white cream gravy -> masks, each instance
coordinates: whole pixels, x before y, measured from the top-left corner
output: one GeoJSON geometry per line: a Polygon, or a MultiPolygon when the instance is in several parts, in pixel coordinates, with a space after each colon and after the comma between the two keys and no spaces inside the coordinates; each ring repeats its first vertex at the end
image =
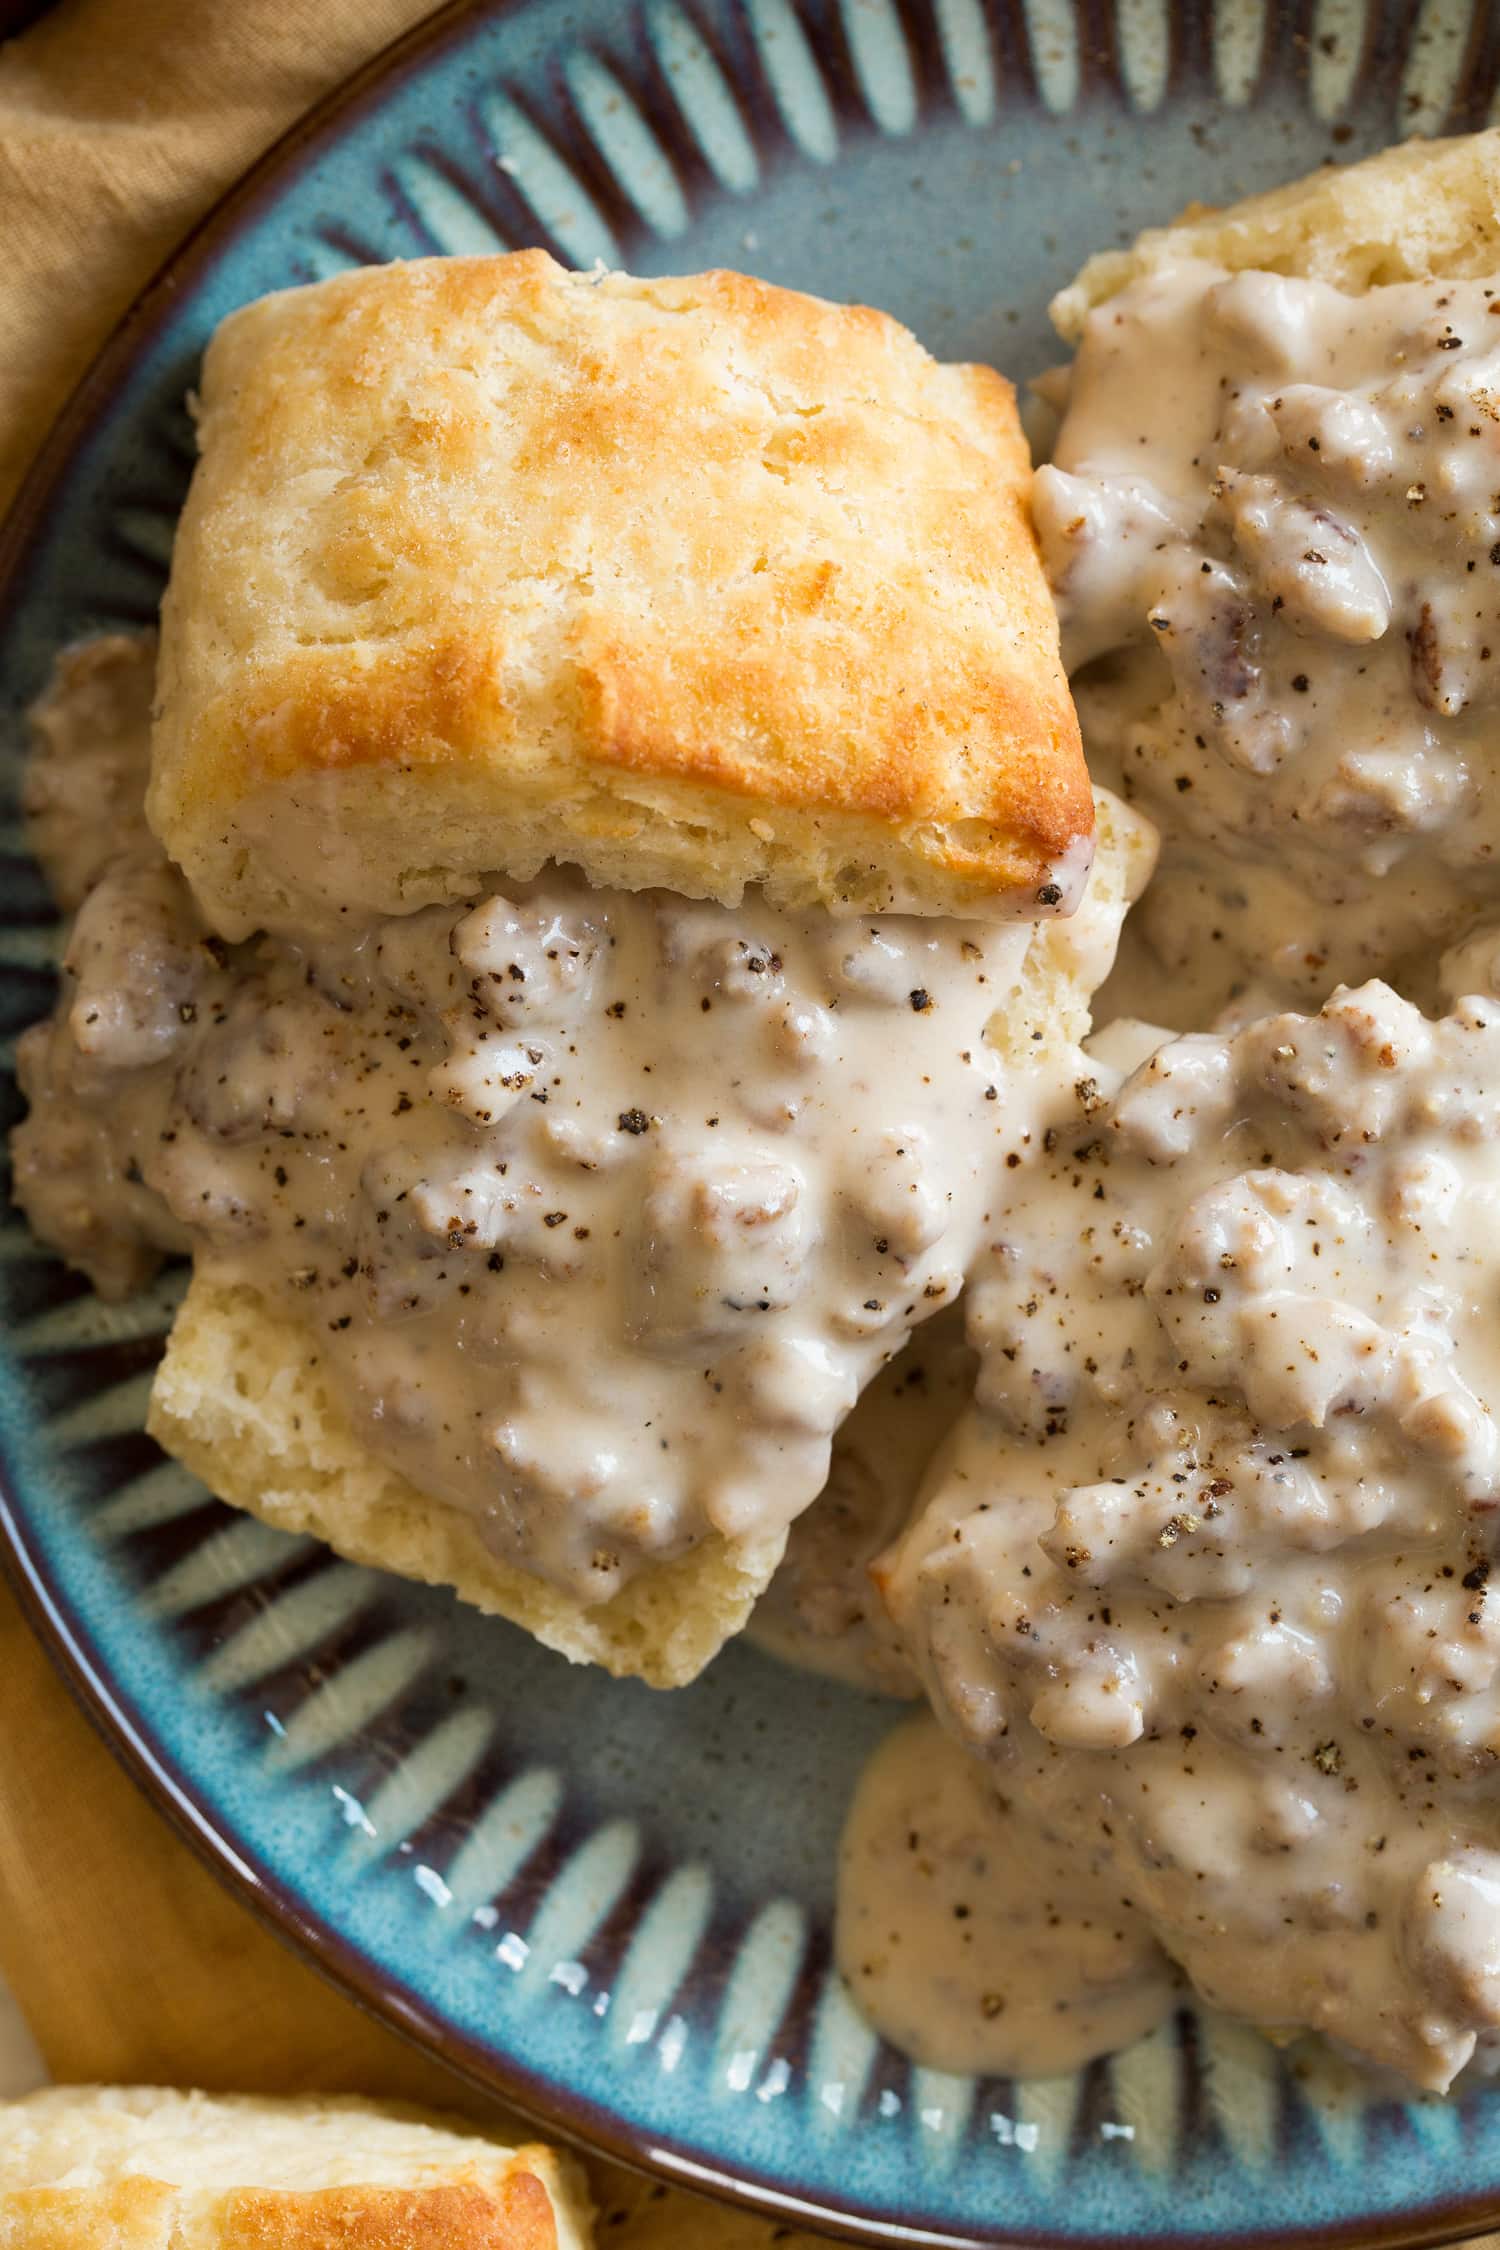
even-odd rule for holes
{"type": "Polygon", "coordinates": [[[1335,996],[1318,1017],[1270,1017],[1231,1038],[1193,1034],[1158,1049],[1121,1084],[1106,1063],[1019,1171],[970,1284],[969,1334],[980,1355],[975,1408],[937,1464],[913,1529],[876,1568],[934,1705],[1023,1821],[1103,1867],[1205,1998],[1276,2030],[1314,2029],[1425,2087],[1444,2088],[1500,2021],[1499,1612],[1489,1595],[1500,1509],[1500,1005],[1473,998],[1435,1024],[1379,984],[1335,996]]]}
{"type": "Polygon", "coordinates": [[[1133,2041],[1160,2021],[1180,1998],[1180,1979],[1140,1916],[1121,1900],[1121,1884],[1106,1854],[1081,1850],[1071,1837],[1046,1838],[1030,1815],[1001,1799],[982,1769],[925,1714],[896,1728],[866,1764],[848,1817],[840,1850],[836,1955],[841,1972],[861,2009],[880,2032],[917,2062],[945,2071],[1044,2076],[1068,2071],[1133,2041]]]}
{"type": "MultiPolygon", "coordinates": [[[[1029,951],[1044,925],[887,916],[859,921],[599,890],[562,872],[408,915],[228,946],[205,929],[185,883],[136,824],[102,870],[92,797],[73,796],[77,835],[53,840],[97,873],[71,928],[57,1012],[23,1039],[19,1065],[31,1112],[15,1134],[16,1190],[38,1231],[112,1295],[137,1287],[163,1252],[187,1250],[225,1279],[248,1283],[305,1331],[331,1370],[359,1436],[433,1498],[474,1513],[498,1552],[590,1603],[704,1538],[783,1531],[825,1485],[834,1430],[912,1330],[958,1297],[1007,1150],[1023,1145],[1043,1084],[1073,1067],[1019,1024],[1029,951]]],[[[66,700],[48,705],[49,754],[97,758],[101,721],[92,691],[68,724],[66,700]]],[[[115,669],[122,738],[145,710],[146,647],[135,684],[115,669]]],[[[52,791],[54,833],[70,800],[52,791]]]]}
{"type": "Polygon", "coordinates": [[[1185,262],[1143,279],[1091,312],[1075,363],[1055,387],[1065,400],[1053,461],[1036,476],[1035,511],[1090,755],[1099,776],[1151,810],[1167,845],[1099,1019],[1118,1007],[1192,1029],[1253,986],[1275,1004],[1318,1002],[1337,982],[1391,974],[1425,1000],[1435,955],[1500,892],[1500,284],[1410,282],[1349,297],[1324,283],[1185,262]]]}
{"type": "Polygon", "coordinates": [[[961,1304],[942,1309],[866,1389],[834,1440],[829,1476],[819,1499],[793,1524],[782,1563],[745,1629],[749,1638],[780,1660],[869,1691],[913,1699],[921,1694],[920,1684],[870,1575],[870,1564],[906,1524],[930,1459],[952,1430],[972,1396],[976,1360],[965,1339],[961,1304]]]}

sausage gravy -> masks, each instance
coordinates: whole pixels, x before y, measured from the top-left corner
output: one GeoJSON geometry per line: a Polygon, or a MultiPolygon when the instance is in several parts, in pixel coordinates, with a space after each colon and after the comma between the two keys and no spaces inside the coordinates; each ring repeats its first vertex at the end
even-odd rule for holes
{"type": "Polygon", "coordinates": [[[1066,1845],[1076,1865],[1104,1875],[1206,1998],[1276,2029],[1314,2028],[1425,2087],[1444,2088],[1500,2023],[1500,1616],[1489,1596],[1500,1512],[1500,1004],[1472,998],[1435,1023],[1380,983],[1336,995],[1317,1016],[1275,1016],[1233,1036],[1189,1035],[1161,1046],[1124,1079],[1104,1061],[1012,1178],[969,1291],[969,1334],[980,1356],[975,1405],[935,1470],[917,1523],[877,1570],[936,1708],[1003,1796],[1008,1833],[1030,1824],[1035,1869],[1066,1845]]]}
{"type": "MultiPolygon", "coordinates": [[[[1020,1144],[1053,1059],[1045,1041],[1013,1051],[1033,925],[790,914],[753,897],[733,911],[664,893],[605,892],[560,871],[411,915],[229,946],[206,929],[183,880],[134,822],[102,867],[96,793],[84,786],[48,797],[52,858],[95,874],[68,936],[58,1010],[21,1042],[20,1071],[31,1112],[15,1134],[16,1189],[38,1232],[112,1296],[139,1286],[162,1255],[185,1251],[273,1301],[326,1359],[361,1438],[433,1497],[475,1513],[503,1555],[591,1603],[715,1530],[733,1537],[784,1529],[825,1484],[834,1429],[914,1328],[958,1296],[1008,1150],[1020,1144]]],[[[71,731],[80,760],[100,757],[94,675],[71,731]]],[[[49,760],[71,732],[56,698],[48,707],[49,760]]],[[[125,738],[139,698],[111,724],[125,738]]]]}
{"type": "Polygon", "coordinates": [[[1183,262],[1136,283],[1091,312],[1075,363],[1054,385],[1063,410],[1052,463],[1037,473],[1034,508],[1095,772],[1152,811],[1167,844],[1131,933],[1130,966],[1106,1000],[1192,1029],[1249,987],[1253,1005],[1317,1004],[1335,984],[1385,974],[1426,999],[1434,955],[1500,894],[1500,283],[1400,283],[1352,297],[1318,281],[1183,262]]]}

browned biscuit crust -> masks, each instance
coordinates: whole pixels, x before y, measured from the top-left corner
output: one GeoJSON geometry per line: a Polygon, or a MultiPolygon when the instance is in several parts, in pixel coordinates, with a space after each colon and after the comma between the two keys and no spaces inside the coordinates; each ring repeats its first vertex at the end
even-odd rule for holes
{"type": "Polygon", "coordinates": [[[318,2096],[289,2100],[195,2094],[160,2088],[53,2087],[0,2108],[0,2250],[589,2250],[591,2210],[582,2177],[568,2159],[541,2143],[508,2150],[457,2122],[401,2106],[318,2096]]]}
{"type": "Polygon", "coordinates": [[[223,323],[204,364],[199,467],[178,536],[165,619],[151,817],[226,931],[282,919],[308,899],[388,910],[464,893],[486,872],[530,873],[548,856],[576,860],[598,881],[735,900],[750,881],[785,903],[974,913],[1031,910],[1058,861],[1083,857],[1092,817],[1077,730],[1026,514],[1029,461],[1009,385],[988,369],[939,366],[895,320],[723,272],[657,281],[577,276],[533,251],[374,268],[261,300],[223,323]]]}

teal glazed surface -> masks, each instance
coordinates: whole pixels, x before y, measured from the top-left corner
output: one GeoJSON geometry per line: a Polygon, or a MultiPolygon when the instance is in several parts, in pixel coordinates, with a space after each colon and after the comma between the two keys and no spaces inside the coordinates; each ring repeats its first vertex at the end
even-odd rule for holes
{"type": "MultiPolygon", "coordinates": [[[[673,2176],[864,2237],[942,2244],[1231,2239],[1428,2240],[1479,2229],[1500,2214],[1500,2093],[1402,2105],[1317,2055],[1280,2056],[1248,2031],[1190,2011],[1113,2062],[1042,2084],[951,2078],[912,2068],[862,2027],[829,1972],[832,1862],[847,1791],[893,1709],[732,1648],[693,1689],[668,1697],[575,1669],[441,1595],[357,1569],[223,1509],[142,1435],[147,1389],[181,1276],[122,1308],[102,1308],[9,1218],[0,1228],[0,1526],[13,1572],[73,1678],[128,1758],[215,1862],[348,1986],[447,2059],[552,2122],[673,2176]]],[[[987,357],[1025,378],[1053,357],[1044,304],[1084,257],[1199,196],[1221,200],[1417,131],[1485,123],[1500,72],[1500,25],[1481,0],[1283,5],[1277,0],[645,0],[645,4],[534,4],[444,13],[273,156],[143,300],[66,417],[0,547],[0,1026],[7,1042],[47,1004],[57,933],[16,817],[23,709],[64,641],[153,619],[192,451],[183,398],[214,322],[249,297],[363,260],[546,243],[564,260],[663,272],[720,263],[896,311],[941,355],[987,357]]]]}

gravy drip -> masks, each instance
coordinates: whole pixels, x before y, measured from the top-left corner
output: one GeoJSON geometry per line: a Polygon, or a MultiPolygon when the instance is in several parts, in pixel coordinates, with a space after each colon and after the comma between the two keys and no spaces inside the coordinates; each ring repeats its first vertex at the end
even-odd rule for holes
{"type": "Polygon", "coordinates": [[[1119,1879],[1107,1852],[1080,1850],[1072,1837],[1046,1835],[1027,1812],[1000,1798],[983,1770],[925,1714],[898,1727],[866,1763],[844,1831],[840,1853],[836,1955],[839,1968],[864,2013],[881,2033],[920,2064],[945,2071],[1044,2076],[1061,2073],[1129,2044],[1168,2014],[1180,1996],[1180,1980],[1140,1915],[1121,1901],[1119,1879]]]}
{"type": "Polygon", "coordinates": [[[962,1303],[940,1310],[866,1389],[834,1440],[829,1475],[820,1497],[793,1525],[782,1562],[745,1628],[750,1639],[783,1661],[871,1692],[916,1699],[922,1689],[870,1575],[870,1564],[908,1523],[928,1464],[971,1400],[976,1361],[965,1340],[962,1303]]]}

